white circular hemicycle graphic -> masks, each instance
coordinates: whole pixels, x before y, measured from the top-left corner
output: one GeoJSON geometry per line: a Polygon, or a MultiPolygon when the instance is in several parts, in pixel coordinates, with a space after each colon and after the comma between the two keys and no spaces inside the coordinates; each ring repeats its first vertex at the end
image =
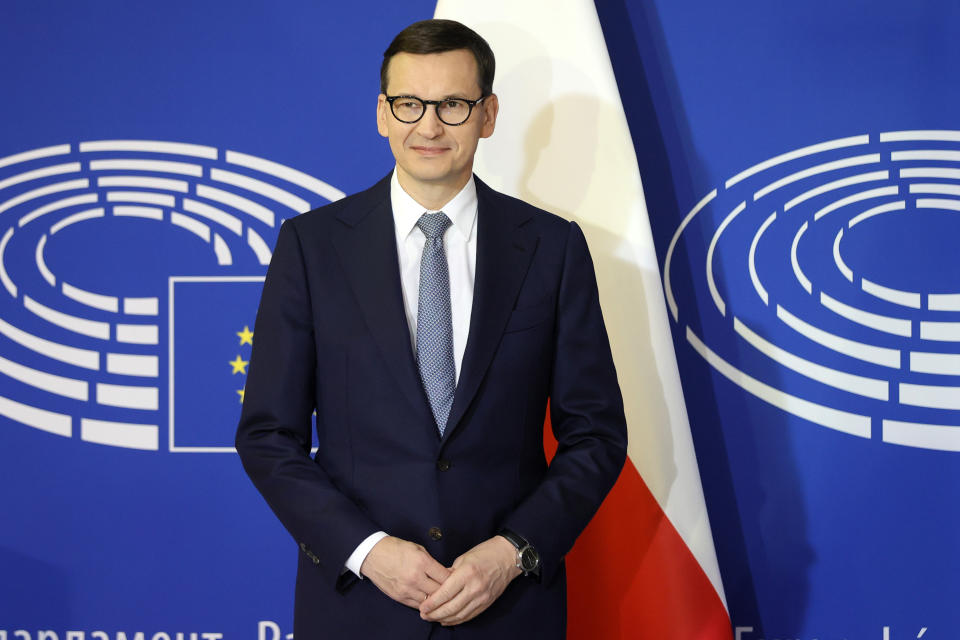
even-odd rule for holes
{"type": "Polygon", "coordinates": [[[713,368],[743,390],[796,417],[849,435],[905,446],[960,452],[960,189],[960,130],[923,130],[860,135],[825,142],[784,153],[742,171],[705,196],[683,219],[667,248],[663,277],[670,316],[683,329],[686,340],[713,368]]]}
{"type": "Polygon", "coordinates": [[[129,296],[81,287],[72,273],[57,273],[49,267],[48,243],[70,226],[100,224],[105,231],[122,221],[141,220],[140,235],[147,242],[152,225],[165,225],[206,243],[213,269],[245,268],[248,264],[261,281],[271,257],[271,245],[281,221],[344,195],[341,191],[301,171],[256,156],[197,144],[144,140],[100,140],[44,147],[0,158],[0,299],[0,385],[0,414],[13,421],[57,435],[95,443],[144,450],[159,450],[163,387],[160,375],[165,318],[161,317],[163,291],[145,291],[129,296]],[[12,378],[23,387],[2,383],[12,378]]]}

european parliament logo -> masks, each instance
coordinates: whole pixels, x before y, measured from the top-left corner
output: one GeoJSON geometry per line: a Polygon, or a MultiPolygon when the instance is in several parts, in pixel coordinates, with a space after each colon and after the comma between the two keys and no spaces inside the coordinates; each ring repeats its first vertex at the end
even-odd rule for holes
{"type": "Polygon", "coordinates": [[[344,196],[338,189],[296,169],[256,156],[196,144],[140,140],[100,140],[44,147],[0,157],[0,417],[60,437],[130,449],[210,452],[232,450],[233,427],[238,417],[253,336],[256,305],[281,220],[344,196]]]}
{"type": "Polygon", "coordinates": [[[830,140],[781,154],[741,171],[707,194],[681,222],[669,245],[664,264],[664,286],[671,318],[681,327],[687,341],[714,369],[745,391],[803,420],[860,438],[925,449],[960,452],[960,264],[955,243],[960,234],[960,131],[895,131],[830,140]]]}

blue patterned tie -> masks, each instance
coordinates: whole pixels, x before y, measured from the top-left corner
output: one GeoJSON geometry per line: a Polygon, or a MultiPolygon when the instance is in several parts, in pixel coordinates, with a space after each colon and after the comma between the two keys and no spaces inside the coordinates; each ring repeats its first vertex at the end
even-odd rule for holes
{"type": "Polygon", "coordinates": [[[443,233],[453,224],[443,212],[423,214],[416,224],[427,237],[421,259],[417,324],[417,361],[421,377],[439,432],[443,434],[453,401],[455,386],[455,366],[453,350],[451,304],[448,267],[443,244],[443,233]]]}

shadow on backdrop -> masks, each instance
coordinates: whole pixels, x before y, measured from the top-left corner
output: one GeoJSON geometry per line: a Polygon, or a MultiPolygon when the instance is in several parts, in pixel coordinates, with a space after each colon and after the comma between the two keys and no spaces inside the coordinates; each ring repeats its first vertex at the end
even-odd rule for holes
{"type": "Polygon", "coordinates": [[[35,558],[27,556],[10,549],[0,548],[0,565],[4,578],[0,587],[0,628],[6,628],[13,638],[14,629],[20,628],[27,629],[31,623],[35,628],[65,628],[73,622],[73,617],[70,578],[63,569],[35,558]],[[12,626],[15,619],[18,626],[12,626]],[[30,615],[38,615],[33,620],[30,615]],[[39,608],[37,603],[44,603],[39,608]]]}

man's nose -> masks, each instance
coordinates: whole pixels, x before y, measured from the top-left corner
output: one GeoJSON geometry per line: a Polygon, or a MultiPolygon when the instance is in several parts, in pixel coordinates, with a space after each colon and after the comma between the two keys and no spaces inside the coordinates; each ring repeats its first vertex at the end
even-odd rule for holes
{"type": "Polygon", "coordinates": [[[425,137],[430,138],[435,138],[442,135],[444,126],[437,113],[437,105],[425,105],[425,112],[418,123],[418,132],[425,137]]]}

